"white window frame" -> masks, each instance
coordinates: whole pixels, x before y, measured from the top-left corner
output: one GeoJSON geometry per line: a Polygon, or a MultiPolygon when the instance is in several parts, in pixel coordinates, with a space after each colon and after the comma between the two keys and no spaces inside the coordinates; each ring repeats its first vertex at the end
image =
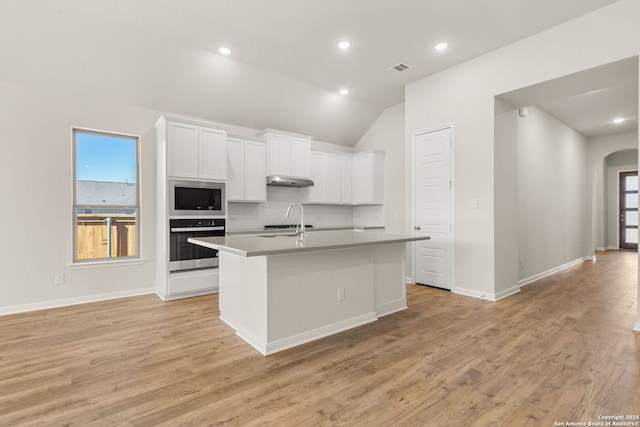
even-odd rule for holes
{"type": "Polygon", "coordinates": [[[141,212],[140,208],[141,190],[140,153],[141,155],[140,142],[140,137],[137,135],[78,127],[72,127],[71,132],[73,181],[72,222],[73,247],[72,260],[72,265],[81,266],[86,266],[116,263],[128,263],[141,261],[141,256],[140,252],[141,244],[140,240],[141,232],[141,212]],[[76,137],[77,133],[100,135],[109,137],[130,139],[135,141],[136,147],[136,195],[135,206],[109,205],[79,205],[77,202],[77,174],[76,137]],[[96,210],[135,211],[136,225],[136,251],[135,255],[100,258],[78,259],[77,211],[81,209],[96,210]]]}

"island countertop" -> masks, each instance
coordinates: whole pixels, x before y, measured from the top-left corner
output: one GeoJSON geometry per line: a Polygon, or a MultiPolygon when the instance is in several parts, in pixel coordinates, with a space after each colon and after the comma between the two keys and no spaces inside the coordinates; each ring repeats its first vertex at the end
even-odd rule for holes
{"type": "Polygon", "coordinates": [[[329,231],[315,232],[306,232],[303,238],[286,233],[255,235],[234,235],[222,237],[196,237],[188,238],[188,242],[202,246],[241,256],[248,257],[267,255],[290,254],[313,251],[340,249],[355,247],[370,246],[395,243],[401,243],[422,240],[430,240],[429,236],[421,235],[387,234],[346,231],[329,231]]]}

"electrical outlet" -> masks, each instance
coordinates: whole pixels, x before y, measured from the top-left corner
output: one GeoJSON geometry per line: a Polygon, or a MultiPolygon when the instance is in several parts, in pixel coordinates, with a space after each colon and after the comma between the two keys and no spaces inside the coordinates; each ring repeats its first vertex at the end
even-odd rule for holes
{"type": "Polygon", "coordinates": [[[54,284],[56,285],[60,285],[64,284],[65,280],[64,275],[63,273],[58,273],[54,275],[54,284]]]}
{"type": "Polygon", "coordinates": [[[344,301],[345,299],[345,288],[338,288],[337,301],[344,301]]]}

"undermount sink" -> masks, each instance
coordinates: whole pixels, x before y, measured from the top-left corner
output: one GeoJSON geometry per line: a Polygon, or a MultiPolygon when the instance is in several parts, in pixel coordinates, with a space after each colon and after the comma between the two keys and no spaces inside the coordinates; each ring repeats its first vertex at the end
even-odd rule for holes
{"type": "Polygon", "coordinates": [[[292,237],[296,237],[299,235],[295,233],[274,233],[272,234],[268,234],[260,235],[257,237],[270,238],[279,238],[292,237]]]}

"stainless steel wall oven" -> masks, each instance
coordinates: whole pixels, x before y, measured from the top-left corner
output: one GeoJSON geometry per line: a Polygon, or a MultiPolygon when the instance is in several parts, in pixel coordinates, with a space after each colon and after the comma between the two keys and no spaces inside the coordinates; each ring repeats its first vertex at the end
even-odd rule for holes
{"type": "Polygon", "coordinates": [[[170,272],[183,271],[218,267],[218,251],[189,243],[187,239],[191,237],[200,237],[225,236],[225,219],[221,218],[215,218],[203,219],[199,218],[197,219],[170,219],[170,231],[169,235],[170,239],[170,272]]]}

